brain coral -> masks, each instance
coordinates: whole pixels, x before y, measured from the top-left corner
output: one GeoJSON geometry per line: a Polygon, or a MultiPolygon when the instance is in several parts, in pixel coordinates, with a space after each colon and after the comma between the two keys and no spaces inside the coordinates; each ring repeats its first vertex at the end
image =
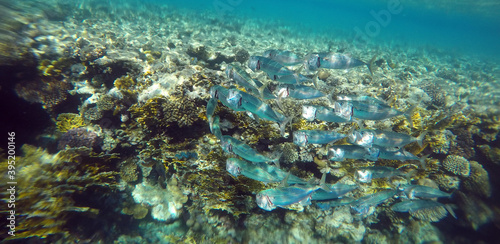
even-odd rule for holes
{"type": "Polygon", "coordinates": [[[443,162],[443,166],[445,170],[450,172],[456,175],[461,176],[468,177],[470,173],[470,164],[468,160],[463,157],[455,155],[449,155],[443,162]]]}
{"type": "Polygon", "coordinates": [[[491,197],[491,185],[490,185],[488,172],[482,167],[482,165],[475,161],[470,161],[470,176],[462,182],[465,189],[469,191],[485,197],[491,197]]]}

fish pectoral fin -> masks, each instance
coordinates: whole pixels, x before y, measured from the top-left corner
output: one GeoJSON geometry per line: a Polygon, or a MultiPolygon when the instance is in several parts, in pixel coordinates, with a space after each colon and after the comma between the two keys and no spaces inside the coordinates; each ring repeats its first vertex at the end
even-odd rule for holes
{"type": "Polygon", "coordinates": [[[416,140],[418,144],[421,147],[419,148],[423,148],[423,142],[427,133],[429,132],[427,130],[423,132],[417,137],[417,140],[416,140]]]}
{"type": "Polygon", "coordinates": [[[457,217],[453,209],[453,206],[455,205],[451,204],[445,204],[444,206],[447,211],[456,219],[457,219],[457,217]]]}

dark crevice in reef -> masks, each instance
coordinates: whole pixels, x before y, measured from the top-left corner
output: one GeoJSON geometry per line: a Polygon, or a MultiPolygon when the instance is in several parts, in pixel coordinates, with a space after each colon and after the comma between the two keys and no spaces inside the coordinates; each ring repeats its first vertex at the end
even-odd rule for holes
{"type": "MultiPolygon", "coordinates": [[[[15,142],[18,146],[25,144],[34,144],[37,135],[41,134],[45,129],[53,124],[48,113],[45,111],[40,103],[31,103],[19,97],[14,90],[16,84],[25,80],[33,80],[37,79],[37,71],[36,66],[12,65],[14,66],[0,66],[0,77],[3,77],[0,81],[0,128],[2,128],[1,134],[7,136],[7,132],[12,131],[16,133],[15,142]]],[[[4,143],[0,147],[5,150],[8,144],[4,143]]]]}

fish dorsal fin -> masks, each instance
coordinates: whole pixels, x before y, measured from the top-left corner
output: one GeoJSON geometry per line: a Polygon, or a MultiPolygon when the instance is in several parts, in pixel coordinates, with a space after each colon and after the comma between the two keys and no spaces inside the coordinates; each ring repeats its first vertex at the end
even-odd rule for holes
{"type": "Polygon", "coordinates": [[[327,192],[331,192],[331,190],[326,184],[326,177],[327,173],[325,171],[322,175],[320,182],[319,188],[320,187],[322,189],[327,192]]]}

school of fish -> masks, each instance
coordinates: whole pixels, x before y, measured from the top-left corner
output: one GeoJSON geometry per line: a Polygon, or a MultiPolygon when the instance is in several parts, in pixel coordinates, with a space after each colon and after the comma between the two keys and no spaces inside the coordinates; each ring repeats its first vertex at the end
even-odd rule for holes
{"type": "MultiPolygon", "coordinates": [[[[338,183],[332,184],[326,183],[326,174],[318,181],[306,181],[279,168],[280,152],[273,155],[264,154],[241,141],[228,135],[222,135],[219,116],[215,115],[215,109],[219,101],[225,106],[236,112],[245,112],[257,120],[262,119],[274,122],[279,126],[281,135],[285,135],[287,126],[294,118],[285,116],[281,103],[282,99],[287,98],[302,100],[310,100],[328,96],[311,85],[316,83],[317,75],[302,75],[300,71],[315,72],[321,69],[349,69],[367,65],[369,73],[373,75],[371,65],[375,57],[367,63],[344,54],[336,53],[311,53],[302,58],[293,52],[282,50],[267,50],[260,56],[250,56],[247,67],[254,72],[264,72],[270,80],[262,81],[255,79],[238,64],[229,64],[226,68],[227,78],[246,91],[239,90],[236,86],[226,87],[215,85],[210,90],[211,97],[206,108],[210,130],[220,141],[220,145],[226,153],[237,156],[227,159],[226,170],[234,177],[242,176],[265,183],[281,183],[279,187],[264,190],[256,193],[256,203],[262,209],[270,211],[278,207],[287,208],[295,204],[306,206],[315,201],[320,209],[326,210],[335,207],[349,205],[355,214],[367,214],[370,209],[392,198],[397,198],[401,200],[390,207],[395,212],[408,212],[445,206],[454,217],[453,211],[446,205],[437,201],[438,198],[450,198],[451,194],[432,187],[411,184],[411,177],[415,170],[406,171],[402,169],[383,166],[358,167],[353,174],[357,184],[351,185],[338,183]],[[364,184],[371,183],[373,179],[387,179],[394,177],[402,177],[407,179],[408,184],[366,195],[356,198],[342,196],[357,189],[364,184]],[[278,108],[274,108],[265,101],[275,99],[278,108]],[[269,88],[269,82],[279,83],[273,91],[269,88]]],[[[381,159],[420,162],[414,167],[425,167],[426,156],[418,157],[403,148],[410,143],[417,143],[421,148],[427,131],[422,132],[418,137],[395,132],[372,129],[353,129],[347,134],[324,130],[297,130],[292,132],[293,143],[299,147],[304,147],[308,144],[319,144],[326,145],[328,149],[327,158],[331,161],[343,161],[347,159],[374,161],[381,159]],[[345,138],[350,145],[335,145],[335,142],[345,138]]],[[[329,106],[303,105],[301,116],[308,121],[318,120],[333,123],[350,123],[362,120],[383,120],[398,116],[404,116],[413,127],[411,118],[414,106],[403,112],[393,108],[383,101],[367,96],[338,96],[329,106]]]]}

